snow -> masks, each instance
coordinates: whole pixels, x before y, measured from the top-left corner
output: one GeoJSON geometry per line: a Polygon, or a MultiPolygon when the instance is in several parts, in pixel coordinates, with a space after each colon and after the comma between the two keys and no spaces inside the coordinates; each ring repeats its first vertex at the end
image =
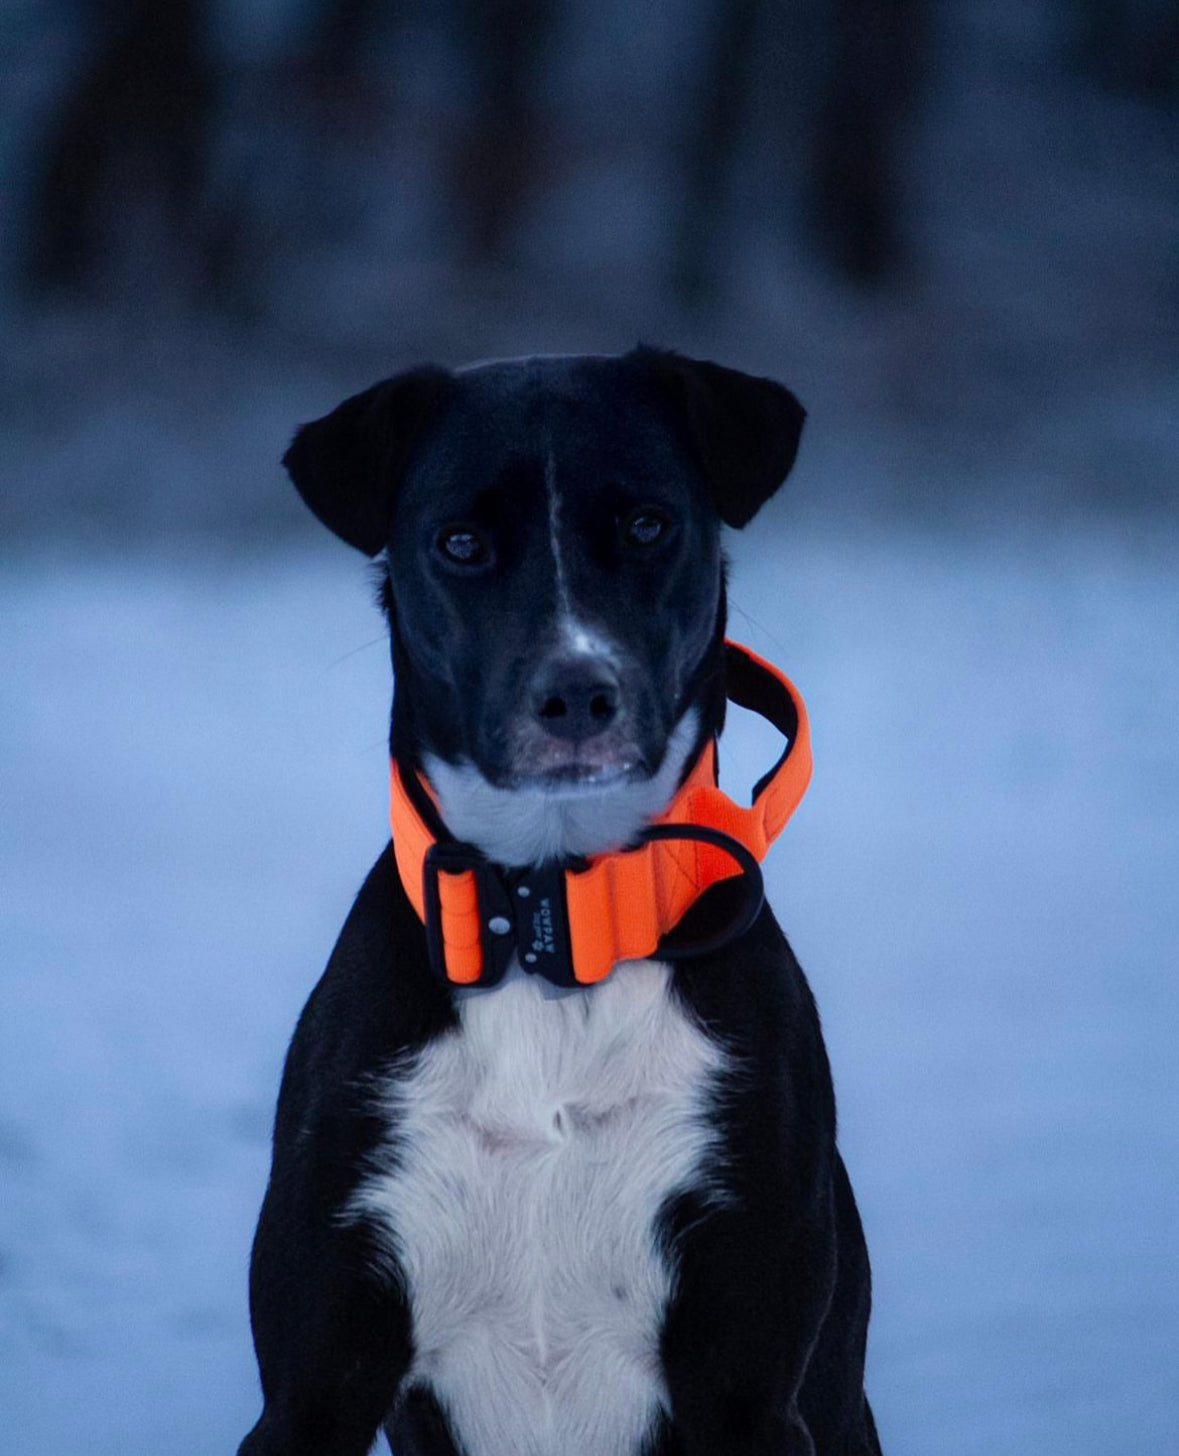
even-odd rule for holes
{"type": "MultiPolygon", "coordinates": [[[[1097,521],[1011,532],[925,531],[900,523],[796,529],[787,500],[735,542],[733,633],[786,667],[806,694],[815,733],[816,782],[768,863],[769,893],[816,987],[835,1068],[844,1146],[866,1224],[877,1282],[868,1379],[886,1450],[922,1456],[1179,1451],[1179,1061],[1174,1052],[1179,896],[1179,554],[1172,532],[1115,531],[1097,521]]],[[[265,1177],[269,1120],[287,1037],[360,881],[383,841],[388,654],[360,560],[327,542],[232,554],[148,547],[122,559],[29,548],[0,559],[0,793],[0,1395],[5,1449],[22,1456],[167,1450],[177,1456],[233,1449],[259,1408],[244,1290],[249,1241],[265,1177]]],[[[733,787],[752,781],[770,746],[756,728],[735,722],[722,763],[733,787]]]]}

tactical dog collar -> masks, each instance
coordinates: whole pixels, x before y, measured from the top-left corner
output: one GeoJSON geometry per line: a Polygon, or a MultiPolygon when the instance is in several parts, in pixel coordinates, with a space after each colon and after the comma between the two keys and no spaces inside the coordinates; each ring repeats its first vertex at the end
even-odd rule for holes
{"type": "Polygon", "coordinates": [[[553,864],[513,871],[491,864],[476,847],[447,838],[426,791],[391,760],[391,821],[396,862],[404,890],[425,927],[431,966],[443,978],[458,985],[493,985],[503,978],[514,953],[525,968],[561,986],[589,985],[605,978],[616,963],[653,954],[672,960],[717,949],[746,932],[762,906],[763,888],[759,864],[803,796],[812,772],[809,726],[804,703],[790,681],[773,665],[732,641],[726,643],[726,690],[730,701],[763,715],[788,741],[776,764],[755,786],[750,807],[739,806],[717,786],[716,741],[708,743],[667,809],[639,833],[633,845],[568,866],[553,864]],[[745,894],[734,919],[707,940],[686,944],[667,938],[698,899],[715,883],[742,877],[745,894]]]}

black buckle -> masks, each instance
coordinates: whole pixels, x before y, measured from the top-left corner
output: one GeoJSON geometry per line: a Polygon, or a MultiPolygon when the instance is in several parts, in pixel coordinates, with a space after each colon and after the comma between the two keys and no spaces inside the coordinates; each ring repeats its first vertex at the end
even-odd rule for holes
{"type": "Polygon", "coordinates": [[[427,946],[432,971],[447,981],[438,874],[470,871],[475,878],[483,967],[475,986],[496,985],[505,975],[513,954],[518,951],[522,968],[564,988],[578,985],[573,972],[563,869],[555,864],[524,871],[501,871],[470,845],[439,840],[428,849],[423,865],[423,892],[427,946]]]}
{"type": "Polygon", "coordinates": [[[574,987],[579,984],[574,974],[565,885],[565,870],[560,864],[548,864],[538,868],[515,872],[510,877],[510,889],[515,908],[516,940],[524,971],[540,975],[558,987],[574,987]]]}

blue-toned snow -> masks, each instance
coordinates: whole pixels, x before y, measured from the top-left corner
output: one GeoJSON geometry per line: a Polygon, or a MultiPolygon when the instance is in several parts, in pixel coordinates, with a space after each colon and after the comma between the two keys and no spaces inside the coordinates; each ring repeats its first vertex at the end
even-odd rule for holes
{"type": "MultiPolygon", "coordinates": [[[[1179,563],[1172,537],[1108,536],[1097,523],[1025,535],[789,532],[789,509],[773,505],[769,530],[735,542],[734,632],[787,667],[806,693],[814,724],[817,770],[812,791],[768,862],[768,889],[820,999],[839,1092],[843,1142],[869,1235],[877,1285],[868,1382],[890,1456],[1173,1456],[1179,1447],[1179,563]]],[[[113,562],[19,554],[0,565],[0,878],[0,1448],[17,1456],[202,1456],[231,1451],[258,1411],[244,1290],[249,1241],[266,1171],[268,1126],[286,1040],[362,876],[384,840],[387,658],[368,580],[356,558],[326,542],[320,549],[202,560],[170,552],[113,562]]],[[[749,784],[770,745],[735,723],[727,783],[749,784]]]]}

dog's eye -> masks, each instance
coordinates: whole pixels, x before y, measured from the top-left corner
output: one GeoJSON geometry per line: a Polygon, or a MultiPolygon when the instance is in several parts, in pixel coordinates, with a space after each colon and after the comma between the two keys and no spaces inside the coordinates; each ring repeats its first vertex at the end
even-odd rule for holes
{"type": "Polygon", "coordinates": [[[634,548],[645,548],[655,545],[666,536],[671,526],[670,518],[662,511],[651,507],[643,507],[631,512],[621,523],[622,540],[626,546],[634,548]]]}
{"type": "Polygon", "coordinates": [[[481,531],[471,525],[458,525],[443,528],[437,539],[438,549],[449,562],[465,566],[482,565],[490,559],[490,547],[487,539],[481,531]]]}

